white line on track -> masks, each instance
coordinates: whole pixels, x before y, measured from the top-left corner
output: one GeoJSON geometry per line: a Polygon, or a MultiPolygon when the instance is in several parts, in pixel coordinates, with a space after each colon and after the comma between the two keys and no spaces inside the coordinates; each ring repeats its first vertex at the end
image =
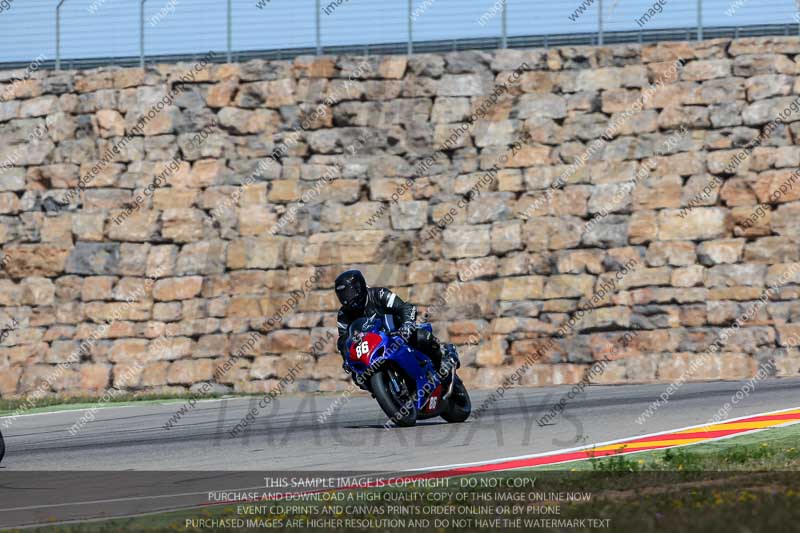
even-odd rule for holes
{"type": "MultiPolygon", "coordinates": [[[[663,435],[667,435],[687,430],[702,428],[708,426],[729,423],[761,416],[766,416],[783,413],[800,409],[797,407],[748,415],[711,423],[706,423],[624,438],[571,448],[526,455],[494,459],[483,461],[427,467],[411,470],[407,472],[428,471],[434,471],[484,465],[556,455],[588,450],[599,447],[622,443],[633,440],[663,435]]],[[[700,444],[745,435],[779,427],[783,427],[798,423],[795,419],[784,424],[744,431],[731,435],[712,438],[702,442],[683,445],[700,444]]],[[[624,453],[639,453],[634,451],[624,453]]],[[[564,462],[572,462],[573,460],[564,462]]]]}

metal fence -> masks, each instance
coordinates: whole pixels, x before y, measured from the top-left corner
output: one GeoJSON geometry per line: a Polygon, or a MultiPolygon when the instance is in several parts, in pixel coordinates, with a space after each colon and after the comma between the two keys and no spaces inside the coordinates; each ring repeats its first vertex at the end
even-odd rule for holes
{"type": "Polygon", "coordinates": [[[209,49],[218,52],[219,60],[234,61],[255,58],[286,58],[298,55],[334,53],[406,53],[457,50],[683,40],[766,35],[795,35],[800,33],[800,0],[563,0],[558,3],[541,0],[4,0],[0,5],[0,67],[23,66],[38,57],[45,66],[83,68],[106,64],[132,65],[185,60],[205,54],[209,49]]]}

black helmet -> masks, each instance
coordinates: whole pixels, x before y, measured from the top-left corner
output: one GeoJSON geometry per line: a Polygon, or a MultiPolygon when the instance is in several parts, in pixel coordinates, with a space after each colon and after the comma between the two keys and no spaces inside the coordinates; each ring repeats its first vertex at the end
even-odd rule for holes
{"type": "Polygon", "coordinates": [[[349,270],[340,274],[335,281],[335,291],[339,300],[344,307],[350,310],[363,310],[367,302],[367,285],[364,277],[360,271],[356,270],[349,270]]]}

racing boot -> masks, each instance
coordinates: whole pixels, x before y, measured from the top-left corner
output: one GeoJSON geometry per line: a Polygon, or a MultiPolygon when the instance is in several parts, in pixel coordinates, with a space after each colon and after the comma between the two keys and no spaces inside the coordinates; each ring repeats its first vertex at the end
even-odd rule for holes
{"type": "Polygon", "coordinates": [[[455,364],[456,369],[460,368],[460,362],[458,354],[455,345],[448,343],[444,344],[444,348],[446,356],[446,359],[451,361],[451,364],[455,364]]]}
{"type": "Polygon", "coordinates": [[[456,350],[454,345],[447,343],[441,343],[438,348],[441,356],[441,362],[438,370],[439,374],[442,378],[442,383],[445,388],[449,387],[451,380],[455,374],[455,370],[460,367],[460,364],[456,350]]]}

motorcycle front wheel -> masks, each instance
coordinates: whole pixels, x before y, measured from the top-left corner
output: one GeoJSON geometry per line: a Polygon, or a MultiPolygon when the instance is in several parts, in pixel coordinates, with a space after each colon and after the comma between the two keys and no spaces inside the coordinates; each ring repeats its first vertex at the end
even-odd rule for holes
{"type": "Polygon", "coordinates": [[[2,432],[0,432],[0,461],[1,463],[3,459],[5,454],[5,444],[2,432]]]}
{"type": "Polygon", "coordinates": [[[395,425],[402,427],[414,426],[417,421],[417,411],[416,406],[403,375],[392,368],[385,368],[374,373],[370,380],[371,387],[377,401],[384,412],[395,425]]]}

